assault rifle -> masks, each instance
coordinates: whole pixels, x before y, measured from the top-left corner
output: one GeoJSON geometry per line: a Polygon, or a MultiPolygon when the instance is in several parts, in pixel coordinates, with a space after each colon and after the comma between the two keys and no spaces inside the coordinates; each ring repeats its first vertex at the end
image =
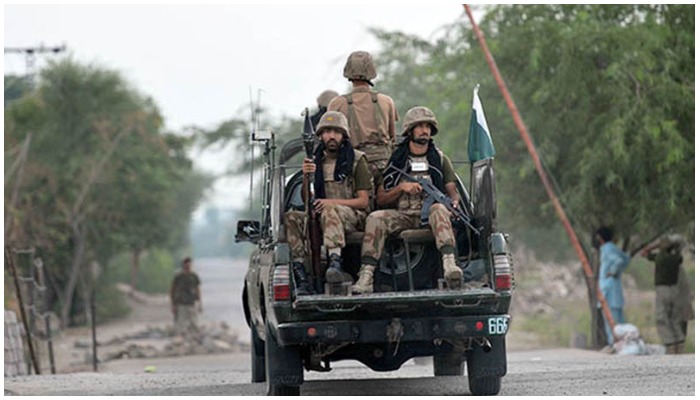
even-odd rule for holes
{"type": "Polygon", "coordinates": [[[463,223],[478,235],[481,233],[470,223],[470,217],[460,208],[455,208],[452,204],[452,199],[440,190],[431,182],[424,178],[417,178],[410,175],[391,164],[389,168],[401,174],[403,177],[412,182],[418,183],[421,185],[422,189],[427,195],[423,203],[421,211],[421,225],[428,225],[429,208],[435,203],[439,203],[445,206],[450,213],[459,221],[463,223]]]}
{"type": "MultiPolygon", "coordinates": [[[[303,187],[302,185],[309,234],[311,258],[312,270],[316,284],[316,291],[320,293],[322,288],[321,281],[321,249],[322,239],[321,235],[320,222],[314,206],[314,201],[311,190],[314,180],[313,174],[304,174],[303,179],[303,187]]],[[[303,128],[302,137],[307,158],[314,160],[314,149],[315,139],[314,128],[310,117],[308,108],[306,108],[303,114],[305,119],[303,128]]]]}

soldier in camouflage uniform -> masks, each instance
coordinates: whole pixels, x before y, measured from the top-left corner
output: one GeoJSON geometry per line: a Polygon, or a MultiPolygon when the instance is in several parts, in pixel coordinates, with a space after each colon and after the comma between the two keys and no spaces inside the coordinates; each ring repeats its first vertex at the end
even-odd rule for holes
{"type": "MultiPolygon", "coordinates": [[[[323,243],[329,254],[329,266],[326,272],[326,281],[332,283],[352,281],[352,277],[342,269],[341,249],[345,246],[345,232],[362,231],[368,210],[369,202],[369,191],[374,187],[364,153],[353,149],[348,139],[348,126],[346,117],[339,112],[328,111],[322,117],[315,131],[321,141],[316,150],[314,160],[305,159],[302,166],[303,173],[314,175],[315,210],[320,214],[320,223],[323,234],[323,243]]],[[[307,213],[293,210],[288,212],[284,216],[287,238],[292,254],[292,268],[297,284],[297,295],[306,295],[314,292],[303,262],[308,253],[309,243],[303,239],[308,238],[307,213]]]]}
{"type": "Polygon", "coordinates": [[[371,55],[364,51],[355,51],[350,54],[345,65],[343,74],[353,85],[351,92],[334,98],[328,106],[328,110],[339,111],[343,113],[349,121],[349,136],[352,146],[366,154],[370,170],[373,176],[375,185],[379,185],[382,179],[382,173],[392,153],[396,140],[396,123],[398,116],[393,99],[389,96],[369,89],[375,85],[370,81],[377,76],[376,69],[371,55]]]}
{"type": "MultiPolygon", "coordinates": [[[[420,184],[406,180],[397,172],[387,168],[384,172],[383,185],[379,185],[377,196],[378,206],[395,205],[396,209],[379,210],[372,213],[367,218],[362,250],[362,265],[357,283],[352,287],[354,293],[369,293],[373,291],[373,274],[383,252],[386,238],[390,235],[406,229],[418,228],[421,223],[421,208],[425,198],[420,184]]],[[[457,178],[449,158],[435,147],[432,138],[438,131],[438,122],[433,112],[425,107],[414,107],[406,113],[403,124],[403,135],[409,137],[397,147],[390,160],[389,164],[415,177],[428,179],[451,198],[455,207],[459,206],[459,196],[456,184],[457,178]]],[[[429,225],[435,236],[436,245],[442,255],[444,275],[451,287],[462,287],[463,273],[455,262],[456,244],[451,222],[451,214],[443,204],[433,204],[429,211],[429,225]]]]}
{"type": "Polygon", "coordinates": [[[655,279],[656,301],[655,306],[657,331],[666,348],[666,354],[680,354],[684,352],[687,333],[688,321],[692,319],[694,313],[692,308],[690,290],[686,275],[682,267],[683,258],[681,253],[682,247],[682,237],[678,235],[669,235],[664,238],[642,250],[641,254],[650,260],[655,262],[655,279]]]}

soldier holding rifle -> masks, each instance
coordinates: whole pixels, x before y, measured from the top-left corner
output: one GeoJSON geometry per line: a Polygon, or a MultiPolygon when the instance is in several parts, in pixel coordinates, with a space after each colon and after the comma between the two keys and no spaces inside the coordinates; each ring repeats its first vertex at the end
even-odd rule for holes
{"type": "MultiPolygon", "coordinates": [[[[428,180],[451,198],[453,208],[459,208],[459,195],[456,184],[457,178],[449,158],[436,148],[432,139],[438,132],[438,122],[433,112],[425,107],[414,107],[405,114],[403,125],[403,136],[408,136],[393,153],[383,175],[384,180],[377,190],[377,202],[380,207],[393,205],[396,209],[379,210],[372,213],[367,218],[364,238],[362,246],[362,263],[358,280],[353,287],[353,293],[369,293],[373,291],[374,273],[383,251],[386,238],[390,235],[406,229],[421,227],[421,212],[425,199],[421,184],[407,179],[395,169],[403,171],[414,177],[428,180]]],[[[436,244],[442,255],[444,277],[452,288],[462,286],[463,272],[456,264],[455,256],[456,250],[455,236],[452,228],[450,211],[442,203],[433,203],[428,210],[428,223],[435,236],[436,244]]]]}
{"type": "MultiPolygon", "coordinates": [[[[364,153],[354,149],[348,139],[348,125],[346,117],[339,112],[328,111],[321,118],[315,132],[321,138],[313,159],[305,158],[301,171],[312,176],[315,196],[313,203],[313,211],[319,215],[324,245],[329,254],[329,262],[325,277],[328,283],[352,282],[352,277],[344,271],[341,256],[341,250],[345,245],[345,232],[362,231],[368,210],[369,202],[369,192],[373,186],[372,179],[364,153]]],[[[308,236],[307,226],[308,217],[306,213],[299,211],[288,211],[284,216],[287,238],[292,254],[292,268],[298,295],[312,294],[314,290],[303,262],[308,252],[304,239],[308,236]]]]}

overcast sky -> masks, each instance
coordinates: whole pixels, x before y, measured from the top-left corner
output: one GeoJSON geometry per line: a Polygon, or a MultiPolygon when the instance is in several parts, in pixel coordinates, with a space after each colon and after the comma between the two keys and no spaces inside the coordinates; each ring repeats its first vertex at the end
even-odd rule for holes
{"type": "MultiPolygon", "coordinates": [[[[210,128],[233,116],[248,118],[250,90],[257,96],[258,89],[262,90],[261,103],[275,115],[297,116],[305,106],[314,107],[317,95],[327,88],[343,93],[349,84],[341,74],[347,55],[354,50],[377,51],[378,44],[368,31],[369,27],[403,31],[429,39],[439,33],[440,27],[458,20],[468,21],[461,4],[401,5],[369,3],[353,5],[211,5],[207,6],[177,5],[115,6],[91,5],[4,5],[4,46],[11,47],[66,44],[69,54],[81,62],[92,62],[107,68],[119,70],[141,92],[154,98],[165,118],[167,127],[174,130],[193,124],[210,128]]],[[[225,207],[240,206],[242,196],[229,188],[235,184],[222,182],[210,201],[225,207]]],[[[25,73],[24,56],[6,54],[4,58],[4,73],[25,73]]],[[[236,154],[208,154],[201,157],[201,168],[212,170],[236,154]]],[[[38,58],[38,67],[44,63],[48,56],[38,58]]]]}

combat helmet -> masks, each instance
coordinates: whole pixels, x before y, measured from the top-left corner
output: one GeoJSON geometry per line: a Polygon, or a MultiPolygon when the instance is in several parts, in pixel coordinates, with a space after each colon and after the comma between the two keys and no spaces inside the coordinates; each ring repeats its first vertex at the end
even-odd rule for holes
{"type": "Polygon", "coordinates": [[[349,128],[347,119],[343,113],[336,111],[328,111],[323,114],[317,126],[315,132],[318,136],[325,128],[334,128],[338,130],[342,133],[345,138],[348,138],[348,134],[349,128]]]}
{"type": "Polygon", "coordinates": [[[439,126],[435,115],[429,108],[421,106],[415,107],[408,110],[405,115],[402,128],[402,136],[408,136],[410,131],[417,125],[422,122],[428,122],[431,126],[431,136],[437,135],[439,126]]]}
{"type": "Polygon", "coordinates": [[[377,77],[375,64],[370,54],[365,51],[354,51],[349,56],[344,68],[343,76],[351,80],[364,80],[372,85],[371,80],[377,77]]]}
{"type": "Polygon", "coordinates": [[[331,100],[339,95],[338,93],[332,90],[324,90],[317,98],[317,103],[319,107],[325,107],[327,108],[331,100]]]}

